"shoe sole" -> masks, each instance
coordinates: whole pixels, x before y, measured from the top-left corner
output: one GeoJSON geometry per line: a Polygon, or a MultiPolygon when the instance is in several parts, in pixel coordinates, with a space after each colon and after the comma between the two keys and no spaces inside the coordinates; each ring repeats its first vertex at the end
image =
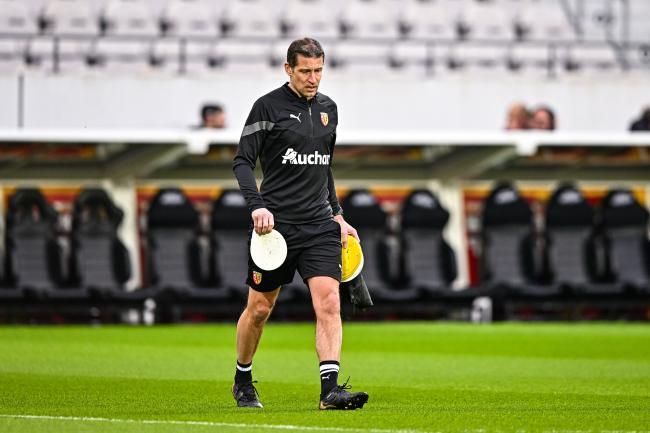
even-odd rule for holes
{"type": "Polygon", "coordinates": [[[363,408],[364,404],[368,402],[369,396],[368,394],[362,394],[352,397],[347,406],[341,407],[337,407],[333,405],[326,405],[321,401],[319,405],[319,410],[354,410],[363,408]]]}

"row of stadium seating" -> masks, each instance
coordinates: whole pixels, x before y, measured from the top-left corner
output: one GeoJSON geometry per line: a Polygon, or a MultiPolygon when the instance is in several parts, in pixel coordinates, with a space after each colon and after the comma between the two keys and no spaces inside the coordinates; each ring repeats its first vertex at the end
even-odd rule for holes
{"type": "Polygon", "coordinates": [[[634,14],[621,14],[606,1],[578,16],[569,16],[558,1],[518,0],[447,0],[398,2],[385,0],[360,0],[349,2],[327,2],[319,0],[297,0],[271,5],[261,0],[235,0],[228,2],[208,2],[204,0],[175,0],[156,10],[145,0],[112,0],[94,5],[83,0],[51,0],[31,10],[30,3],[16,0],[2,0],[3,12],[0,16],[0,69],[20,70],[24,67],[56,71],[117,70],[135,71],[168,70],[172,72],[202,71],[216,68],[277,67],[284,59],[289,41],[306,34],[323,39],[327,46],[329,63],[332,67],[356,67],[377,69],[410,67],[429,70],[442,63],[452,70],[474,67],[518,71],[524,69],[549,69],[560,63],[568,71],[634,69],[650,63],[647,26],[627,26],[625,33],[617,26],[627,17],[650,19],[650,10],[644,2],[633,3],[634,14]],[[642,45],[622,43],[610,44],[622,33],[642,45]]]}
{"type": "MultiPolygon", "coordinates": [[[[73,35],[209,36],[258,37],[270,38],[310,35],[323,38],[350,37],[392,39],[400,37],[445,38],[562,40],[578,37],[559,0],[442,0],[428,1],[364,0],[342,1],[307,0],[232,0],[226,1],[194,0],[176,0],[165,2],[157,2],[142,0],[107,0],[92,2],[85,0],[2,0],[3,19],[0,23],[0,33],[73,35]]],[[[603,1],[595,9],[589,8],[590,15],[585,21],[589,38],[607,39],[607,26],[615,17],[616,11],[603,1]]]]}
{"type": "Polygon", "coordinates": [[[487,199],[482,217],[482,230],[483,244],[482,259],[483,281],[493,286],[502,287],[510,293],[534,296],[549,296],[567,294],[599,294],[650,293],[650,243],[648,239],[648,212],[627,189],[612,189],[603,199],[596,212],[574,185],[563,185],[554,192],[547,205],[543,233],[536,226],[530,206],[509,183],[496,187],[487,199]]]}
{"type": "MultiPolygon", "coordinates": [[[[395,312],[415,306],[436,303],[458,303],[466,305],[478,296],[554,299],[588,296],[645,296],[650,294],[650,243],[647,235],[648,213],[627,190],[613,189],[604,199],[596,213],[576,187],[565,185],[556,190],[547,205],[543,232],[537,227],[530,206],[510,184],[500,184],[486,199],[482,216],[481,245],[481,287],[457,292],[450,289],[457,276],[456,255],[442,235],[450,215],[429,190],[415,190],[405,199],[399,217],[399,229],[389,228],[388,215],[368,190],[352,190],[342,201],[347,220],[358,229],[365,255],[364,276],[378,306],[395,312]]],[[[0,304],[15,306],[41,304],[57,307],[73,304],[90,304],[98,308],[139,306],[147,299],[155,299],[160,306],[176,311],[184,306],[238,311],[246,296],[247,242],[250,216],[239,190],[225,190],[213,204],[209,234],[204,234],[197,209],[179,188],[161,189],[151,200],[146,217],[145,261],[146,287],[130,292],[124,290],[124,283],[130,278],[129,253],[116,235],[123,215],[102,189],[86,189],[76,198],[73,210],[70,252],[66,254],[57,241],[56,224],[57,214],[37,189],[17,190],[10,200],[6,221],[6,264],[0,298],[0,304]]],[[[282,303],[308,307],[309,292],[296,273],[294,281],[282,289],[282,303]]]]}

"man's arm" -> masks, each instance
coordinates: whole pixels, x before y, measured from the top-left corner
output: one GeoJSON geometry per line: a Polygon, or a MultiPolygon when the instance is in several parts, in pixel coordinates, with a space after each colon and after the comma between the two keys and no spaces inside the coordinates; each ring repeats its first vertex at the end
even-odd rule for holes
{"type": "Polygon", "coordinates": [[[334,178],[331,166],[333,159],[335,140],[336,142],[336,134],[335,134],[330,147],[330,165],[328,169],[328,179],[329,201],[330,205],[331,205],[335,221],[339,223],[341,230],[341,240],[343,248],[347,248],[347,242],[348,234],[350,234],[360,241],[356,230],[346,222],[343,216],[343,211],[341,207],[336,194],[336,190],[334,182],[334,178]]]}
{"type": "Polygon", "coordinates": [[[254,105],[244,127],[233,163],[233,171],[250,210],[256,232],[262,234],[270,232],[274,225],[273,216],[267,209],[263,199],[258,189],[254,173],[257,159],[261,151],[268,131],[272,129],[274,125],[259,99],[254,105]]]}

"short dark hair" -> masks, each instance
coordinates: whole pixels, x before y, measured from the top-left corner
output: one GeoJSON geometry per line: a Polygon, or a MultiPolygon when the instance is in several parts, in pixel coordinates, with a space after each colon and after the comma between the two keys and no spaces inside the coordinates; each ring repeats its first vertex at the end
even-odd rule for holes
{"type": "Polygon", "coordinates": [[[310,38],[304,38],[293,41],[290,45],[287,52],[287,62],[292,69],[297,63],[297,56],[301,55],[308,58],[324,58],[325,56],[321,45],[317,40],[310,38]]]}
{"type": "Polygon", "coordinates": [[[218,104],[211,103],[209,104],[204,104],[201,109],[201,119],[205,121],[208,116],[214,113],[218,113],[223,112],[223,108],[222,106],[218,104]]]}

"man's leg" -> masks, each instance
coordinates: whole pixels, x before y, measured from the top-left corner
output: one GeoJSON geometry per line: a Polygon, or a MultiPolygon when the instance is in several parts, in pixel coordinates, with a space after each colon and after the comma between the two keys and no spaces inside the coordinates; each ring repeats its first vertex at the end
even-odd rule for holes
{"type": "Polygon", "coordinates": [[[342,342],[342,327],[340,311],[339,282],[331,277],[317,276],[309,279],[308,283],[316,316],[316,349],[320,361],[332,360],[340,363],[340,354],[342,342]]]}
{"type": "Polygon", "coordinates": [[[258,292],[249,287],[247,306],[241,315],[237,325],[237,367],[233,389],[233,394],[240,407],[263,407],[258,399],[256,391],[252,383],[252,361],[260,340],[264,326],[270,315],[280,290],[280,287],[270,292],[258,292]]]}
{"type": "Polygon", "coordinates": [[[320,363],[321,386],[320,409],[354,409],[361,408],[368,401],[368,395],[362,392],[358,393],[348,393],[344,387],[338,386],[338,376],[340,361],[340,355],[342,343],[342,326],[340,310],[339,281],[331,277],[317,276],[308,279],[308,283],[316,316],[316,348],[320,363]]]}
{"type": "Polygon", "coordinates": [[[241,363],[247,364],[251,363],[258,346],[264,326],[270,315],[279,294],[280,287],[270,292],[259,292],[249,288],[247,305],[240,317],[237,326],[237,360],[241,363]]]}

